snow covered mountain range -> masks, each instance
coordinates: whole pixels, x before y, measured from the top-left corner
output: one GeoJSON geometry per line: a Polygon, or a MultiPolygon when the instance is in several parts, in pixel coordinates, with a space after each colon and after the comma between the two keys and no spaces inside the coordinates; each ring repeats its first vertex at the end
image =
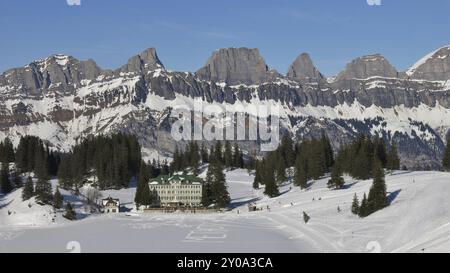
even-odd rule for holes
{"type": "MultiPolygon", "coordinates": [[[[319,136],[324,132],[329,135],[335,147],[351,139],[360,133],[377,134],[389,141],[394,140],[398,143],[402,164],[410,168],[439,168],[446,138],[450,135],[450,45],[430,53],[405,72],[397,71],[386,58],[378,54],[360,57],[352,61],[334,78],[328,79],[316,68],[308,54],[303,53],[293,62],[285,76],[269,68],[257,49],[241,48],[231,48],[221,49],[213,53],[204,66],[195,72],[176,72],[166,69],[158,57],[155,49],[151,48],[129,59],[128,63],[116,70],[103,70],[92,60],[80,61],[71,56],[53,55],[20,68],[11,69],[0,75],[0,138],[10,137],[16,146],[21,135],[35,135],[47,140],[55,149],[67,150],[81,138],[94,134],[106,134],[120,131],[138,135],[145,156],[169,156],[176,144],[170,134],[171,126],[175,119],[169,117],[173,107],[180,104],[191,104],[198,98],[208,104],[242,106],[268,104],[277,104],[281,106],[280,118],[283,132],[289,132],[295,138],[319,136]]],[[[255,149],[255,142],[246,141],[238,143],[248,151],[255,149]]]]}

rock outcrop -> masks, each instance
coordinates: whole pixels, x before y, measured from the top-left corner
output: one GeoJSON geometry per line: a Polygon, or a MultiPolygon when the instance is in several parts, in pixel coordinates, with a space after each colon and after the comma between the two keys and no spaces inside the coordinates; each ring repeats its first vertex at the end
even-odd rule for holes
{"type": "Polygon", "coordinates": [[[258,49],[242,48],[225,48],[214,52],[203,67],[196,72],[199,78],[213,82],[223,82],[229,85],[236,85],[240,84],[251,85],[263,83],[275,78],[277,73],[273,71],[270,71],[264,60],[261,56],[258,49]]]}
{"type": "Polygon", "coordinates": [[[346,66],[345,70],[338,74],[336,81],[342,80],[361,79],[366,79],[370,77],[378,76],[381,77],[394,78],[398,77],[398,73],[396,69],[390,64],[388,60],[381,55],[377,54],[373,55],[368,55],[357,58],[353,60],[346,66]]]}
{"type": "Polygon", "coordinates": [[[290,65],[286,76],[290,79],[303,82],[303,81],[312,82],[310,81],[319,82],[325,82],[326,80],[324,76],[322,75],[314,65],[308,53],[303,53],[298,56],[294,62],[290,65]]]}
{"type": "Polygon", "coordinates": [[[405,73],[409,76],[414,79],[433,81],[446,81],[450,79],[450,46],[446,46],[439,49],[427,55],[415,64],[405,73]]]}

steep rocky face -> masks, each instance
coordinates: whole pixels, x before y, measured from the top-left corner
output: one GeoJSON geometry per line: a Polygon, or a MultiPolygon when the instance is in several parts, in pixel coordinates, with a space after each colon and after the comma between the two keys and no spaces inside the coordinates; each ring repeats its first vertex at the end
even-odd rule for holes
{"type": "MultiPolygon", "coordinates": [[[[92,80],[100,76],[103,72],[96,64],[93,60],[84,61],[80,61],[70,56],[60,55],[53,55],[45,59],[36,61],[24,67],[9,70],[0,76],[0,84],[9,88],[17,90],[30,95],[40,95],[52,89],[57,89],[63,91],[71,91],[77,86],[81,86],[82,80],[92,80]]],[[[110,72],[105,71],[106,75],[110,72]]]]}
{"type": "Polygon", "coordinates": [[[149,48],[138,55],[134,56],[128,60],[127,64],[123,66],[118,70],[123,73],[137,72],[141,73],[145,71],[149,71],[157,69],[164,69],[164,67],[157,55],[155,48],[149,48]]]}
{"type": "Polygon", "coordinates": [[[202,79],[213,82],[224,82],[230,85],[246,84],[247,85],[260,84],[276,77],[276,72],[270,71],[264,60],[261,56],[258,49],[242,48],[228,48],[224,49],[221,49],[213,53],[211,57],[207,61],[204,67],[203,67],[195,73],[202,79]]]}
{"type": "Polygon", "coordinates": [[[294,62],[290,65],[286,76],[290,79],[298,81],[306,81],[325,82],[326,80],[325,78],[318,70],[314,65],[308,53],[303,53],[298,56],[294,62]]]}
{"type": "Polygon", "coordinates": [[[427,80],[432,81],[446,81],[450,79],[450,45],[439,49],[427,55],[411,67],[406,73],[409,76],[413,79],[427,80]]]}
{"type": "Polygon", "coordinates": [[[394,67],[389,63],[389,61],[379,54],[369,55],[357,58],[353,60],[346,66],[345,70],[338,74],[336,80],[364,79],[371,77],[377,76],[381,77],[394,78],[398,77],[398,73],[394,67]]]}
{"type": "MultiPolygon", "coordinates": [[[[229,49],[218,51],[235,57],[212,57],[211,66],[217,63],[225,63],[226,69],[220,74],[223,80],[207,78],[196,73],[166,71],[152,48],[134,57],[123,67],[115,71],[101,70],[92,60],[79,61],[70,56],[56,55],[20,68],[9,70],[0,76],[0,139],[9,136],[16,145],[20,135],[36,135],[48,141],[50,145],[57,149],[67,150],[80,138],[95,134],[106,134],[114,132],[123,132],[137,135],[143,147],[144,156],[154,152],[170,155],[177,143],[171,136],[171,126],[176,119],[169,116],[173,107],[180,104],[190,104],[199,99],[208,104],[241,106],[244,110],[250,105],[260,105],[268,102],[280,105],[281,131],[290,134],[296,141],[308,137],[320,136],[324,132],[334,140],[336,148],[361,133],[381,136],[388,142],[393,140],[399,143],[399,149],[402,160],[407,167],[418,168],[429,166],[437,169],[444,145],[444,140],[450,133],[450,83],[443,81],[432,81],[380,76],[393,74],[378,72],[382,68],[373,69],[361,76],[351,69],[355,78],[336,81],[330,84],[319,84],[321,76],[307,55],[301,55],[294,63],[285,77],[270,71],[255,50],[243,49],[254,53],[239,53],[229,49]],[[255,65],[262,72],[256,74],[255,65]],[[375,74],[379,77],[366,77],[375,74]]],[[[258,142],[246,141],[239,144],[247,151],[258,150],[258,142]]]]}

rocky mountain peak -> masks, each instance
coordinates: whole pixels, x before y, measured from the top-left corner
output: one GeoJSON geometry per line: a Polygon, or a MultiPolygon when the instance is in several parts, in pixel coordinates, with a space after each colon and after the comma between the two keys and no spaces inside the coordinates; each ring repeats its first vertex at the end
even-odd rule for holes
{"type": "Polygon", "coordinates": [[[324,81],[325,77],[320,73],[314,65],[308,53],[301,53],[296,59],[289,67],[287,74],[288,78],[293,80],[302,81],[314,80],[315,81],[324,81]]]}
{"type": "Polygon", "coordinates": [[[264,60],[260,54],[259,50],[255,48],[224,48],[214,52],[211,57],[207,61],[205,65],[195,73],[202,79],[214,82],[224,82],[231,85],[244,84],[250,85],[263,83],[273,76],[275,72],[270,71],[264,60]]]}
{"type": "Polygon", "coordinates": [[[424,57],[412,66],[406,73],[409,76],[414,79],[418,79],[434,81],[445,81],[450,79],[450,46],[446,46],[432,52],[424,57]]]}
{"type": "Polygon", "coordinates": [[[379,54],[375,54],[373,55],[368,55],[357,58],[353,60],[346,66],[345,70],[339,73],[336,79],[337,81],[341,80],[358,79],[365,79],[371,77],[377,76],[382,77],[393,78],[398,76],[398,72],[389,62],[386,58],[379,54]]]}
{"type": "Polygon", "coordinates": [[[165,69],[162,63],[159,59],[156,52],[156,48],[149,48],[141,53],[129,59],[126,65],[122,66],[119,70],[119,72],[127,73],[132,72],[138,72],[149,71],[157,69],[165,69]]]}

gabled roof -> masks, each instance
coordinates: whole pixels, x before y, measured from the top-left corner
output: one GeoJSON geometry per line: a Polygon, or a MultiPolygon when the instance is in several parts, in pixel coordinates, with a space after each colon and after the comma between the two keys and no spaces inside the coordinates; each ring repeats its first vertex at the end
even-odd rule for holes
{"type": "Polygon", "coordinates": [[[102,204],[105,205],[113,204],[114,205],[118,205],[119,203],[119,199],[115,199],[109,196],[108,198],[102,199],[102,204]]]}
{"type": "Polygon", "coordinates": [[[160,175],[159,177],[153,178],[149,180],[150,184],[168,184],[176,182],[181,182],[181,184],[199,184],[204,183],[202,179],[196,176],[190,175],[175,175],[171,176],[167,175],[160,175]]]}

